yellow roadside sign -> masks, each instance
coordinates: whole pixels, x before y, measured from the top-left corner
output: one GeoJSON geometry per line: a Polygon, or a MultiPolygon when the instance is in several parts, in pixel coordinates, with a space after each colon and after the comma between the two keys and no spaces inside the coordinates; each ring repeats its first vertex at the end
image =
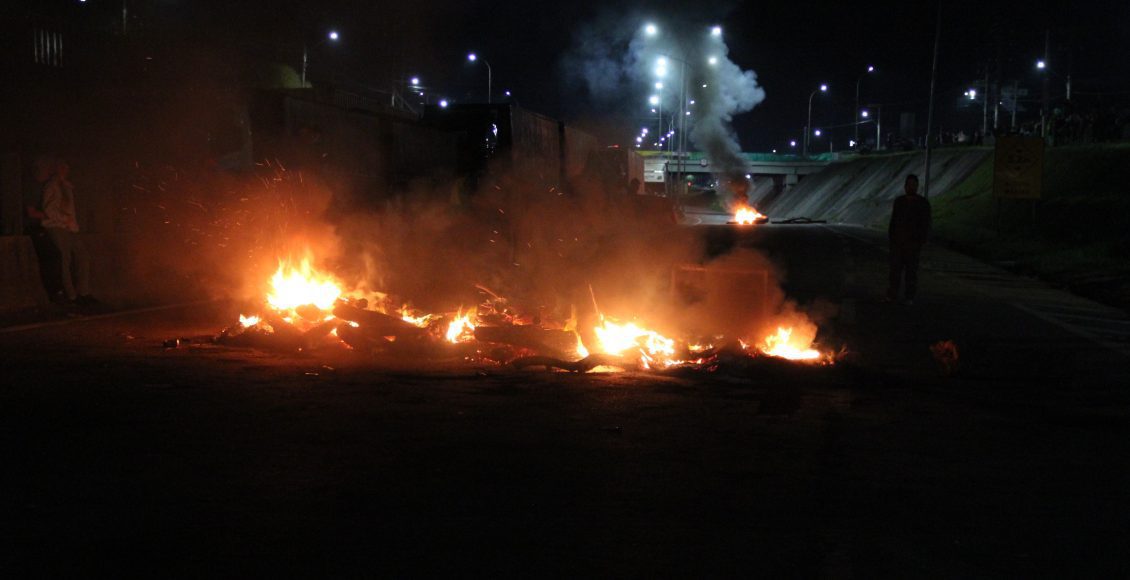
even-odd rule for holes
{"type": "Polygon", "coordinates": [[[996,139],[994,158],[994,172],[993,191],[995,196],[1001,198],[1028,199],[1037,199],[1041,197],[1043,176],[1044,156],[1044,141],[1041,137],[1001,136],[996,139]]]}

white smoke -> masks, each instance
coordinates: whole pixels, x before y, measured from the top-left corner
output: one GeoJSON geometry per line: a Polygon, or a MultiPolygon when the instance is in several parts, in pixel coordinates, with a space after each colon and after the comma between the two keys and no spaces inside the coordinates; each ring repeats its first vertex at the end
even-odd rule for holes
{"type": "Polygon", "coordinates": [[[690,143],[709,157],[715,174],[722,178],[733,179],[744,171],[740,145],[731,125],[734,116],[749,111],[766,98],[753,70],[744,70],[730,59],[724,35],[714,34],[710,26],[689,24],[686,19],[672,20],[669,24],[659,20],[647,20],[637,15],[619,15],[602,18],[580,29],[574,40],[573,48],[563,61],[570,79],[582,81],[591,101],[606,107],[625,107],[645,117],[652,107],[647,100],[652,94],[660,98],[655,115],[662,111],[664,131],[673,126],[677,132],[685,126],[690,143]],[[655,34],[648,34],[648,23],[655,25],[655,34]],[[682,111],[685,102],[690,115],[682,111]]]}

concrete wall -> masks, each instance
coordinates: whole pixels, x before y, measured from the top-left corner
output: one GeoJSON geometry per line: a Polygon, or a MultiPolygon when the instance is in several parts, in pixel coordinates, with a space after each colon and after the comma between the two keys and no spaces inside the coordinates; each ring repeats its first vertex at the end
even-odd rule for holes
{"type": "Polygon", "coordinates": [[[48,300],[40,279],[37,257],[30,236],[0,236],[0,314],[11,311],[32,308],[46,304],[48,300]]]}
{"type": "MultiPolygon", "coordinates": [[[[820,172],[803,178],[797,184],[778,195],[772,195],[760,188],[754,190],[751,200],[760,210],[775,219],[801,217],[870,226],[886,224],[894,197],[902,194],[905,175],[913,173],[924,178],[924,152],[911,153],[869,156],[831,164],[820,172]]],[[[930,197],[941,194],[967,178],[992,152],[990,148],[936,150],[932,156],[931,184],[930,197]]]]}

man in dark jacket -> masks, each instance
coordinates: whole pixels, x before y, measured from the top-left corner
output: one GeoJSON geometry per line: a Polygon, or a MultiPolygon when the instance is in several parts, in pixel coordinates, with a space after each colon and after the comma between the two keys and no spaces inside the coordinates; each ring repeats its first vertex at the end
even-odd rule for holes
{"type": "Polygon", "coordinates": [[[906,284],[905,297],[908,304],[912,303],[917,289],[917,276],[921,251],[927,239],[931,221],[931,207],[927,199],[917,194],[919,182],[917,175],[911,174],[906,177],[904,186],[905,194],[895,199],[889,225],[890,259],[890,271],[887,298],[892,301],[897,299],[904,275],[906,284]]]}

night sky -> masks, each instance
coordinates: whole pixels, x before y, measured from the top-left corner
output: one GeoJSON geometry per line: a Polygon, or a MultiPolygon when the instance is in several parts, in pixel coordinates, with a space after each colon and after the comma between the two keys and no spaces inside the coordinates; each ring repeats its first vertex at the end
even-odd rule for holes
{"type": "MultiPolygon", "coordinates": [[[[645,2],[618,4],[588,0],[572,2],[492,2],[470,1],[385,2],[334,0],[318,2],[247,0],[238,3],[178,0],[136,0],[133,13],[150,26],[178,30],[203,42],[220,42],[251,49],[269,47],[276,58],[299,67],[303,39],[312,46],[330,29],[339,30],[342,41],[311,49],[311,78],[318,80],[328,74],[380,90],[418,75],[433,94],[459,102],[483,101],[486,87],[486,68],[465,61],[471,49],[491,61],[496,96],[509,89],[521,106],[591,127],[608,141],[628,143],[646,117],[646,86],[624,86],[616,98],[594,99],[564,65],[579,32],[599,22],[631,28],[651,21],[706,30],[716,23],[724,28],[731,59],[743,69],[753,69],[766,93],[766,101],[733,121],[744,150],[782,148],[802,131],[809,92],[824,81],[832,88],[827,96],[816,96],[813,126],[830,126],[851,121],[857,77],[871,64],[879,70],[862,81],[862,103],[884,103],[884,123],[895,124],[899,112],[916,112],[919,132],[924,130],[937,3],[880,1],[867,3],[751,2],[645,2]]],[[[1113,1],[1037,3],[1015,1],[981,2],[944,2],[937,96],[938,126],[971,130],[981,124],[981,105],[962,101],[962,93],[990,68],[994,77],[1027,85],[1035,96],[1041,88],[1033,62],[1043,54],[1045,30],[1051,34],[1052,99],[1063,95],[1064,75],[1072,75],[1077,102],[1095,101],[1100,93],[1125,100],[1130,92],[1130,3],[1113,1]]],[[[70,2],[82,14],[113,14],[120,9],[120,2],[70,2]]],[[[842,129],[836,149],[845,148],[850,129],[842,129]]]]}

